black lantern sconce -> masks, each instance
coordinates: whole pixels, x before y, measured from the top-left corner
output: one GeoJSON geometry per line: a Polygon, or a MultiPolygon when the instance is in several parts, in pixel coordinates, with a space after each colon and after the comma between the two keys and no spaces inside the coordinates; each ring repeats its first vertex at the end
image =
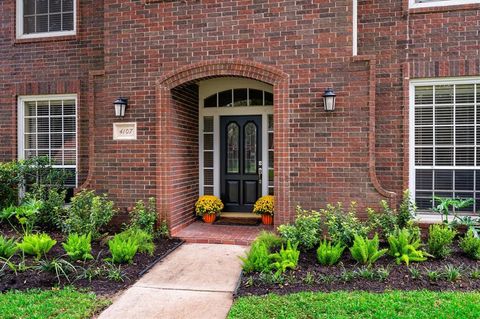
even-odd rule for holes
{"type": "Polygon", "coordinates": [[[114,101],[115,115],[117,117],[124,117],[125,115],[125,111],[127,107],[128,103],[128,101],[126,98],[120,97],[114,101]]]}
{"type": "Polygon", "coordinates": [[[336,95],[332,88],[327,88],[323,94],[324,110],[328,112],[331,112],[335,110],[336,96],[336,95]]]}

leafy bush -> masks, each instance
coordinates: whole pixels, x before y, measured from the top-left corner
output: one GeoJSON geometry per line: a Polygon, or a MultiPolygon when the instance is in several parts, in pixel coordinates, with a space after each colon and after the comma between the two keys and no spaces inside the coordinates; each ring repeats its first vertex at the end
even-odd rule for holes
{"type": "Polygon", "coordinates": [[[337,263],[341,257],[345,248],[341,243],[337,243],[337,244],[333,246],[331,242],[324,239],[317,250],[317,259],[321,265],[333,265],[337,263]]]}
{"type": "Polygon", "coordinates": [[[293,225],[281,225],[277,229],[281,237],[286,241],[290,241],[295,244],[295,243],[299,244],[302,249],[307,250],[312,249],[317,246],[320,240],[321,230],[321,216],[319,212],[313,210],[309,211],[297,206],[296,211],[296,218],[293,225]]]}
{"type": "Polygon", "coordinates": [[[37,187],[33,193],[27,193],[26,199],[41,200],[43,204],[39,209],[37,214],[36,221],[36,225],[45,230],[59,229],[61,225],[62,218],[65,214],[65,209],[66,191],[64,190],[49,188],[43,185],[37,187]]]}
{"type": "Polygon", "coordinates": [[[451,247],[453,240],[457,233],[455,230],[451,228],[447,225],[441,224],[443,225],[436,224],[429,227],[428,250],[434,257],[439,258],[443,258],[447,256],[451,253],[451,247]]]}
{"type": "Polygon", "coordinates": [[[370,240],[366,237],[362,237],[358,235],[355,235],[353,245],[350,249],[351,254],[354,259],[362,264],[366,264],[371,265],[376,261],[388,251],[388,249],[379,250],[379,243],[378,234],[375,234],[374,238],[370,240]]]}
{"type": "Polygon", "coordinates": [[[66,242],[61,244],[72,261],[81,260],[89,260],[94,258],[91,254],[91,234],[85,235],[79,235],[75,233],[71,233],[68,237],[66,242]]]}
{"type": "Polygon", "coordinates": [[[28,234],[23,237],[23,241],[17,244],[18,247],[23,253],[35,256],[38,261],[42,255],[44,255],[49,252],[52,247],[56,244],[56,240],[54,240],[47,234],[44,233],[40,234],[28,234]]]}
{"type": "Polygon", "coordinates": [[[341,203],[337,203],[337,207],[328,203],[326,209],[322,210],[322,213],[325,217],[325,223],[327,227],[329,235],[334,243],[340,243],[345,246],[351,246],[356,235],[363,237],[367,236],[370,230],[369,226],[359,220],[356,215],[356,203],[352,201],[349,211],[345,212],[341,203]]]}
{"type": "Polygon", "coordinates": [[[136,228],[141,229],[147,232],[152,235],[154,234],[157,221],[157,217],[156,204],[155,198],[148,198],[148,203],[146,206],[142,200],[137,201],[133,209],[130,213],[130,224],[129,228],[136,228]]]}
{"type": "Polygon", "coordinates": [[[138,247],[138,252],[143,253],[147,253],[153,255],[155,250],[155,246],[153,242],[153,235],[144,230],[137,228],[131,228],[124,231],[114,236],[120,238],[125,241],[130,240],[134,242],[138,247]]]}
{"type": "Polygon", "coordinates": [[[457,222],[459,219],[456,213],[456,211],[472,206],[475,201],[471,198],[467,199],[451,198],[444,198],[435,196],[434,198],[436,205],[433,209],[433,211],[441,215],[442,223],[447,224],[449,223],[448,219],[451,212],[453,215],[453,222],[457,222]]]}
{"type": "Polygon", "coordinates": [[[11,225],[13,229],[17,230],[16,225],[20,224],[22,229],[23,233],[30,233],[33,229],[36,224],[38,213],[42,206],[44,202],[32,199],[19,206],[13,206],[13,205],[3,209],[0,213],[0,220],[7,221],[11,225]]]}
{"type": "Polygon", "coordinates": [[[108,224],[116,212],[113,202],[108,200],[106,194],[99,196],[95,195],[94,191],[88,191],[84,190],[76,194],[72,199],[71,205],[66,214],[63,224],[63,229],[66,233],[89,234],[89,232],[94,240],[99,237],[101,228],[108,224]]]}
{"type": "Polygon", "coordinates": [[[406,227],[402,229],[397,229],[389,236],[388,241],[390,247],[389,252],[390,255],[396,258],[396,263],[400,264],[403,262],[408,266],[410,262],[419,262],[427,260],[427,254],[419,250],[421,243],[420,238],[416,234],[412,234],[406,227]]]}
{"type": "Polygon", "coordinates": [[[4,258],[7,259],[14,255],[17,250],[18,250],[16,240],[12,238],[13,239],[9,239],[5,237],[0,235],[0,258],[4,258]]]}
{"type": "Polygon", "coordinates": [[[287,241],[287,246],[285,250],[283,244],[279,252],[270,255],[270,259],[272,260],[271,267],[277,270],[275,274],[277,276],[281,275],[288,269],[295,269],[297,266],[300,252],[297,248],[298,246],[298,242],[292,245],[290,241],[287,241]]]}
{"type": "Polygon", "coordinates": [[[259,242],[264,243],[269,250],[270,251],[276,248],[280,248],[280,247],[283,242],[282,238],[275,234],[275,233],[262,230],[255,240],[255,242],[259,242]]]}
{"type": "Polygon", "coordinates": [[[250,250],[247,252],[245,257],[239,257],[243,263],[242,267],[245,272],[248,273],[256,271],[259,272],[264,272],[270,270],[270,254],[269,250],[267,246],[264,242],[258,241],[254,241],[251,246],[250,250]]]}
{"type": "Polygon", "coordinates": [[[475,237],[473,231],[471,230],[470,229],[460,241],[460,246],[464,253],[469,257],[476,260],[480,260],[480,238],[475,237]]]}
{"type": "Polygon", "coordinates": [[[135,240],[131,239],[130,238],[126,239],[121,236],[113,236],[115,237],[108,242],[109,249],[112,256],[111,261],[114,263],[131,263],[138,250],[139,247],[135,240]]]}

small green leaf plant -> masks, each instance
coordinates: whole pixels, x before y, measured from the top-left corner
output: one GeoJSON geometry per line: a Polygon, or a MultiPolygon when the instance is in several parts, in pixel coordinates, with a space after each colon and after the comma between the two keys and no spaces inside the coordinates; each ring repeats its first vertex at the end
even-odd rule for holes
{"type": "Polygon", "coordinates": [[[378,234],[375,234],[374,238],[370,239],[357,235],[354,236],[354,241],[353,245],[350,249],[351,254],[354,259],[358,262],[366,265],[370,265],[374,263],[388,251],[388,249],[383,249],[379,250],[379,241],[378,234]]]}
{"type": "Polygon", "coordinates": [[[244,257],[239,257],[242,262],[242,267],[243,271],[247,273],[256,272],[268,272],[271,268],[271,262],[270,257],[272,250],[276,248],[281,246],[283,242],[281,238],[272,232],[262,231],[257,237],[252,244],[250,249],[244,257]]]}
{"type": "Polygon", "coordinates": [[[427,244],[429,253],[433,255],[436,258],[444,258],[451,253],[451,246],[454,239],[457,233],[455,230],[448,225],[444,224],[437,224],[429,226],[429,235],[427,244]]]}
{"type": "Polygon", "coordinates": [[[271,266],[272,269],[276,270],[275,275],[277,277],[284,273],[288,269],[295,269],[298,263],[300,252],[298,249],[298,243],[293,244],[289,241],[287,241],[287,245],[285,249],[282,244],[280,251],[269,256],[270,260],[272,261],[271,266]]]}
{"type": "Polygon", "coordinates": [[[467,208],[473,205],[474,201],[472,198],[467,199],[451,198],[445,198],[434,196],[434,201],[436,205],[433,209],[434,212],[441,215],[442,223],[447,224],[449,223],[449,216],[453,214],[453,223],[457,223],[461,221],[456,212],[464,208],[467,208]]]}
{"type": "Polygon", "coordinates": [[[109,249],[111,256],[110,261],[117,264],[126,263],[131,263],[138,250],[139,247],[136,241],[130,238],[125,239],[121,236],[116,235],[115,237],[108,242],[109,249]]]}
{"type": "Polygon", "coordinates": [[[141,229],[152,235],[154,235],[158,215],[156,209],[156,203],[155,198],[149,198],[147,205],[141,200],[137,201],[133,209],[130,213],[130,223],[129,228],[136,228],[141,229]]]}
{"type": "Polygon", "coordinates": [[[137,244],[138,248],[138,253],[148,253],[149,255],[153,255],[155,250],[155,245],[153,241],[153,234],[149,232],[139,228],[130,228],[116,235],[118,237],[125,241],[131,240],[137,244]]]}
{"type": "Polygon", "coordinates": [[[57,242],[51,238],[48,234],[43,233],[41,234],[28,234],[24,236],[22,242],[18,243],[17,246],[22,252],[29,255],[33,255],[38,261],[44,255],[50,251],[51,249],[57,242]]]}
{"type": "Polygon", "coordinates": [[[18,206],[10,206],[4,209],[0,213],[0,220],[8,222],[14,230],[18,232],[17,228],[14,226],[20,224],[21,228],[23,234],[28,234],[32,231],[35,226],[38,213],[41,208],[42,208],[43,202],[39,200],[31,199],[18,206]]]}
{"type": "Polygon", "coordinates": [[[8,239],[7,237],[0,235],[0,258],[4,259],[8,259],[14,255],[18,249],[17,244],[15,239],[8,239]]]}
{"type": "Polygon", "coordinates": [[[91,254],[91,234],[84,235],[80,235],[73,233],[68,236],[66,243],[62,243],[62,245],[70,259],[73,261],[82,260],[90,260],[94,258],[91,254]]]}
{"type": "Polygon", "coordinates": [[[398,264],[405,263],[408,267],[411,262],[419,262],[427,260],[428,254],[420,250],[421,244],[420,238],[411,233],[407,228],[402,229],[398,229],[393,233],[389,236],[388,241],[390,247],[388,253],[396,259],[396,263],[398,264]]]}
{"type": "Polygon", "coordinates": [[[469,230],[462,239],[461,239],[459,244],[464,253],[470,258],[476,260],[480,260],[480,238],[474,236],[473,230],[469,230]]]}
{"type": "Polygon", "coordinates": [[[317,258],[318,262],[322,265],[329,265],[327,266],[335,265],[340,259],[346,247],[339,243],[333,245],[332,242],[328,241],[325,238],[320,244],[317,250],[317,258]]]}

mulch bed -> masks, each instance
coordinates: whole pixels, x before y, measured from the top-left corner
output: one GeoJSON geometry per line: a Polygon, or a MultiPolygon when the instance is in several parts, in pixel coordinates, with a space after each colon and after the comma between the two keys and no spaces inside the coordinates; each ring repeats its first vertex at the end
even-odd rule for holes
{"type": "Polygon", "coordinates": [[[421,272],[420,278],[414,278],[407,265],[397,265],[392,257],[386,255],[382,257],[372,266],[372,270],[388,269],[390,273],[385,280],[379,278],[367,279],[358,276],[346,280],[341,275],[345,272],[358,271],[365,268],[352,259],[348,249],[345,250],[341,262],[335,266],[322,266],[317,262],[316,251],[301,252],[297,269],[286,271],[280,283],[272,283],[272,278],[258,273],[247,274],[243,273],[235,297],[254,295],[263,295],[271,293],[284,294],[305,291],[319,291],[323,292],[360,290],[372,292],[383,292],[387,290],[419,290],[424,289],[438,291],[454,290],[465,291],[480,290],[480,279],[470,279],[471,270],[475,269],[480,270],[480,261],[475,261],[467,258],[460,250],[456,242],[452,254],[443,260],[429,259],[425,262],[411,263],[410,268],[414,267],[421,272]],[[429,280],[426,272],[435,270],[444,274],[446,265],[461,267],[461,276],[457,281],[452,281],[442,278],[435,280],[429,280]]]}
{"type": "MultiPolygon", "coordinates": [[[[82,269],[101,267],[105,266],[104,259],[110,257],[107,244],[100,242],[92,242],[92,253],[94,260],[83,262],[76,262],[71,264],[78,266],[79,272],[70,274],[70,282],[62,277],[60,283],[54,273],[29,269],[23,272],[17,272],[17,275],[9,269],[2,274],[0,271],[0,293],[10,290],[24,290],[34,288],[44,289],[48,288],[68,285],[72,285],[78,288],[87,288],[99,295],[107,296],[112,295],[130,286],[150,267],[156,262],[183,243],[176,239],[155,239],[156,250],[152,256],[147,254],[137,253],[132,264],[117,265],[117,269],[121,270],[123,281],[118,281],[110,280],[103,276],[91,280],[85,279],[76,279],[77,275],[80,274],[82,269]]],[[[56,232],[48,234],[58,242],[47,255],[47,259],[58,258],[62,258],[68,261],[68,256],[66,256],[61,243],[65,237],[60,233],[56,232]]],[[[33,257],[26,256],[25,260],[27,265],[34,265],[36,263],[33,257]]],[[[11,260],[14,264],[18,264],[21,260],[18,253],[11,260]]],[[[11,236],[13,232],[4,230],[0,230],[0,234],[11,236]]]]}

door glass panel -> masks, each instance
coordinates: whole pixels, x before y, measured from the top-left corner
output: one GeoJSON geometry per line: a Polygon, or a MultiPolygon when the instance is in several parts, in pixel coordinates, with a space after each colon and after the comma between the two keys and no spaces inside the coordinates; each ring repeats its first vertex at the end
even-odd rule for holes
{"type": "Polygon", "coordinates": [[[227,173],[239,173],[239,126],[235,123],[230,123],[227,127],[227,173]]]}
{"type": "Polygon", "coordinates": [[[256,168],[257,156],[257,130],[256,125],[252,122],[245,124],[245,169],[244,169],[246,174],[255,174],[257,170],[256,168]]]}

